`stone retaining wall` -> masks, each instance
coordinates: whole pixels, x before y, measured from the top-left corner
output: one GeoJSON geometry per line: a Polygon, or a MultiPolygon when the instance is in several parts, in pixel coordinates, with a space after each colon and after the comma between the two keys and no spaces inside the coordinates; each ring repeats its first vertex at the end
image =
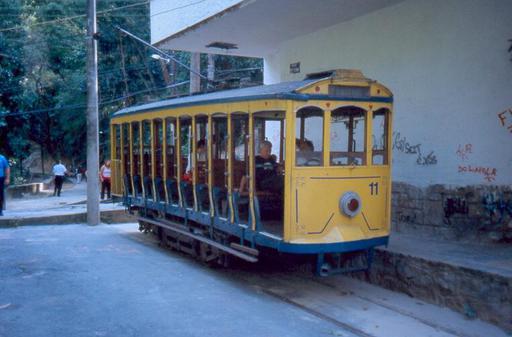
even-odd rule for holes
{"type": "Polygon", "coordinates": [[[512,278],[461,267],[454,266],[446,263],[432,261],[383,249],[377,249],[372,267],[369,273],[365,275],[360,273],[354,274],[355,278],[362,278],[369,282],[394,291],[399,291],[414,297],[439,305],[447,307],[462,313],[470,319],[479,318],[501,327],[512,334],[512,278]]]}
{"type": "Polygon", "coordinates": [[[405,233],[416,233],[427,234],[447,239],[468,239],[472,240],[512,242],[512,188],[508,186],[485,186],[481,185],[462,187],[452,187],[441,185],[433,185],[426,188],[421,188],[400,182],[394,182],[392,189],[392,227],[395,231],[405,233]]]}

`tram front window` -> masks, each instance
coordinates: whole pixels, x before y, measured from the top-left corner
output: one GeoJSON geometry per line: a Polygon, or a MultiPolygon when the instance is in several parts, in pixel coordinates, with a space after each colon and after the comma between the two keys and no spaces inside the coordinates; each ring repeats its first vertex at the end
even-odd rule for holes
{"type": "Polygon", "coordinates": [[[295,162],[296,166],[323,166],[323,129],[324,113],[321,109],[313,107],[307,107],[297,111],[296,128],[296,143],[295,162]]]}
{"type": "Polygon", "coordinates": [[[284,216],[283,212],[284,180],[284,148],[285,112],[262,112],[254,114],[254,154],[254,172],[255,202],[258,203],[260,230],[268,232],[282,237],[283,231],[283,222],[284,216]]]}
{"type": "Polygon", "coordinates": [[[373,112],[372,135],[372,165],[388,165],[387,141],[388,143],[388,118],[389,110],[385,109],[381,109],[373,112]]]}
{"type": "Polygon", "coordinates": [[[365,141],[366,137],[365,133],[366,115],[366,111],[357,107],[350,106],[336,109],[331,112],[330,147],[330,164],[334,166],[366,165],[366,146],[365,141]]]}

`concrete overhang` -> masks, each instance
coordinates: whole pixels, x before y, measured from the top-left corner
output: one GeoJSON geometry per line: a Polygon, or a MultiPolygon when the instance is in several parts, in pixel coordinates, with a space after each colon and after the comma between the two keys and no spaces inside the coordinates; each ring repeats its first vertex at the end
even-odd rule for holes
{"type": "Polygon", "coordinates": [[[305,35],[330,26],[353,19],[395,4],[404,0],[263,0],[238,0],[210,1],[205,4],[200,1],[196,4],[201,6],[194,12],[194,1],[185,8],[173,11],[173,1],[152,0],[151,11],[152,43],[160,48],[166,49],[221,54],[258,57],[263,57],[272,53],[281,43],[299,36],[305,35]],[[207,48],[213,43],[224,43],[234,45],[237,49],[207,48]],[[167,5],[169,12],[164,12],[167,5]]]}

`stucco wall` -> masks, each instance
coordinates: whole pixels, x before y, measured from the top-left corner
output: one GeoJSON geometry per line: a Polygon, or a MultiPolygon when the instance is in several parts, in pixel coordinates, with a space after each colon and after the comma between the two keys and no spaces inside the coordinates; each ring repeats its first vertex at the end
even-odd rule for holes
{"type": "Polygon", "coordinates": [[[512,0],[408,0],[391,7],[288,41],[280,46],[276,53],[265,58],[265,82],[270,83],[303,78],[306,73],[335,68],[360,68],[366,76],[380,81],[393,91],[395,97],[393,179],[417,186],[426,186],[434,184],[463,185],[512,185],[512,64],[508,50],[512,36],[512,0]],[[289,63],[301,62],[301,74],[289,74],[289,63]]]}
{"type": "Polygon", "coordinates": [[[151,43],[155,43],[188,27],[228,8],[242,1],[240,0],[210,0],[206,1],[190,0],[150,0],[151,31],[151,43]]]}

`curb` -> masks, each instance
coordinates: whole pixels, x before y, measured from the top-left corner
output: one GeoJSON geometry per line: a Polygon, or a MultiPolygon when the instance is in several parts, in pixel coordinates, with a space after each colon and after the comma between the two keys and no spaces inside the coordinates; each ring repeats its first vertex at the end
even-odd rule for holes
{"type": "MultiPolygon", "coordinates": [[[[72,213],[49,216],[22,218],[0,219],[0,228],[5,228],[23,226],[52,225],[83,223],[87,222],[87,213],[85,210],[84,212],[72,213]]],[[[124,210],[106,210],[100,212],[100,219],[102,223],[111,224],[117,223],[136,222],[137,218],[124,210]]]]}

